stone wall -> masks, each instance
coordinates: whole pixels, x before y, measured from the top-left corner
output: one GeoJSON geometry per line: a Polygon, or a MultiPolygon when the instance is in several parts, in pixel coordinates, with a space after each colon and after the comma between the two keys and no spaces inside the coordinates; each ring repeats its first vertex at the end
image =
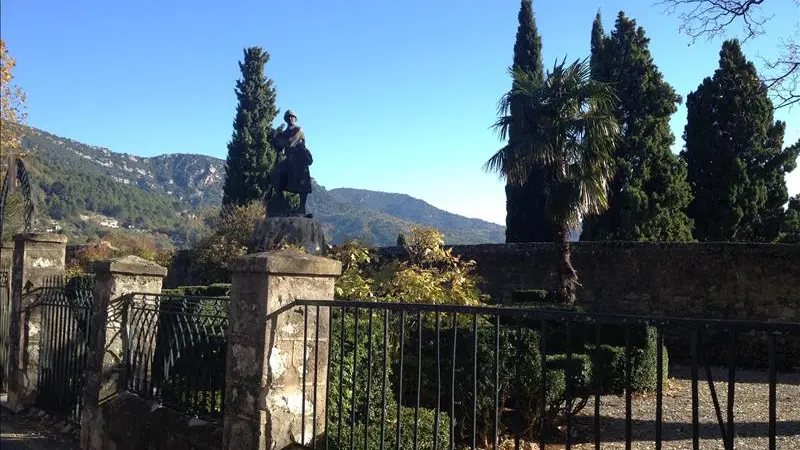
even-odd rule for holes
{"type": "MultiPolygon", "coordinates": [[[[573,262],[581,281],[580,302],[594,311],[606,313],[748,320],[771,320],[800,322],[800,245],[715,243],[674,244],[618,242],[581,242],[573,245],[573,262]]],[[[454,253],[477,262],[477,271],[483,279],[481,287],[498,303],[508,302],[514,290],[553,289],[552,265],[557,256],[553,245],[546,243],[473,245],[452,247],[454,253]]],[[[737,338],[737,365],[762,368],[768,364],[767,336],[762,333],[742,333],[737,338]]],[[[781,370],[800,370],[800,336],[778,336],[776,348],[776,362],[781,370]]],[[[691,357],[687,330],[674,328],[664,330],[671,360],[685,362],[691,357]]],[[[711,364],[726,364],[728,336],[707,332],[704,347],[711,364]]],[[[381,248],[382,257],[396,257],[402,254],[401,248],[381,248]]]]}
{"type": "MultiPolygon", "coordinates": [[[[583,242],[573,244],[573,262],[582,283],[581,301],[600,312],[708,318],[773,319],[800,321],[800,245],[715,243],[673,244],[617,242],[583,242]]],[[[503,244],[453,246],[453,253],[477,261],[477,271],[484,279],[482,287],[496,303],[507,302],[516,290],[551,288],[554,281],[549,273],[556,256],[553,245],[545,243],[503,244]]],[[[383,256],[396,256],[402,254],[398,247],[380,249],[383,256]]]]}
{"type": "Polygon", "coordinates": [[[222,428],[221,424],[196,418],[162,406],[155,402],[146,400],[132,393],[123,393],[102,405],[104,416],[114,418],[105,423],[104,435],[106,448],[114,448],[118,450],[137,450],[141,449],[158,450],[191,450],[218,449],[222,447],[222,428]]]}

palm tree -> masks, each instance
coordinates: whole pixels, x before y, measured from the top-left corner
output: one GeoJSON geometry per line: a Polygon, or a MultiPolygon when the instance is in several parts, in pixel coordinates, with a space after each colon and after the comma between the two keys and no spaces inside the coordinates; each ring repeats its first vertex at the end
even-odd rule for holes
{"type": "Polygon", "coordinates": [[[512,69],[513,83],[511,91],[504,95],[499,104],[499,118],[494,126],[503,140],[507,139],[512,123],[515,128],[514,138],[483,165],[485,170],[496,172],[513,184],[522,184],[533,166],[541,167],[545,177],[546,212],[555,227],[554,240],[560,252],[558,274],[560,282],[559,293],[565,303],[574,303],[578,285],[577,273],[571,263],[569,231],[578,227],[582,216],[602,212],[607,206],[607,186],[613,174],[613,155],[619,132],[617,123],[611,112],[618,99],[609,85],[591,80],[589,63],[585,60],[566,65],[564,61],[556,63],[543,82],[536,80],[532,74],[516,69],[512,69]],[[511,104],[520,106],[515,108],[515,117],[510,116],[511,104]]]}

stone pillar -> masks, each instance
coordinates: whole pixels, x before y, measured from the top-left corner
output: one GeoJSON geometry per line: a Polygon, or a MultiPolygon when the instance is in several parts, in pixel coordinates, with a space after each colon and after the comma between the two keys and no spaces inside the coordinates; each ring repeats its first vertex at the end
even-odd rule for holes
{"type": "Polygon", "coordinates": [[[8,406],[16,412],[35,403],[37,391],[39,360],[39,342],[41,327],[41,308],[29,308],[37,296],[24,294],[38,287],[42,287],[45,280],[64,276],[67,238],[63,235],[49,234],[21,234],[14,237],[11,284],[11,300],[9,334],[9,381],[8,406]]]}
{"type": "MultiPolygon", "coordinates": [[[[125,368],[123,364],[124,341],[123,322],[126,310],[121,302],[113,302],[126,294],[136,293],[147,294],[161,294],[162,283],[167,271],[164,267],[136,256],[128,256],[122,258],[99,261],[95,264],[95,284],[91,322],[91,332],[87,366],[87,376],[83,394],[84,403],[81,420],[81,449],[101,450],[107,447],[105,440],[105,419],[102,409],[99,405],[100,401],[113,396],[124,390],[124,378],[125,368]]],[[[151,326],[157,326],[154,320],[151,326]]]]}
{"type": "Polygon", "coordinates": [[[233,268],[228,332],[223,449],[230,450],[283,449],[293,444],[308,445],[324,433],[324,425],[328,350],[329,308],[319,308],[319,318],[315,307],[308,307],[308,327],[304,343],[304,307],[293,308],[278,314],[272,314],[297,299],[333,300],[335,279],[341,272],[341,262],[288,250],[252,254],[236,261],[233,268]],[[315,354],[315,335],[317,320],[319,320],[319,354],[315,354]],[[315,380],[317,392],[316,418],[314,412],[313,395],[315,380]],[[305,402],[303,402],[303,374],[306,370],[305,402]]]}

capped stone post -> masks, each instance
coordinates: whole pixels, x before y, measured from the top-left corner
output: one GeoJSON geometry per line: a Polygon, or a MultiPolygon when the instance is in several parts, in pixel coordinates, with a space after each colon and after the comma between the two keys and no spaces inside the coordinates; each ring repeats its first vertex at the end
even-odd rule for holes
{"type": "Polygon", "coordinates": [[[333,300],[335,278],[341,274],[341,262],[290,250],[280,250],[249,255],[236,261],[233,268],[228,330],[223,445],[224,450],[282,449],[297,444],[308,446],[324,434],[325,405],[328,358],[329,307],[301,307],[284,309],[296,300],[333,300]]]}
{"type": "MultiPolygon", "coordinates": [[[[100,401],[116,395],[125,389],[124,382],[125,369],[124,362],[124,320],[125,305],[115,301],[128,294],[160,294],[167,269],[157,264],[136,256],[128,256],[121,258],[95,262],[95,285],[93,298],[90,341],[87,365],[87,375],[83,393],[84,404],[81,416],[81,450],[100,450],[108,448],[105,438],[106,421],[100,401]]],[[[157,327],[155,321],[150,326],[157,327]]]]}
{"type": "Polygon", "coordinates": [[[41,308],[31,307],[36,297],[26,293],[43,286],[46,280],[63,277],[65,272],[66,247],[67,237],[63,235],[26,233],[14,236],[14,247],[12,261],[10,318],[9,329],[9,367],[8,406],[16,412],[36,403],[39,366],[39,343],[41,328],[41,308]]]}

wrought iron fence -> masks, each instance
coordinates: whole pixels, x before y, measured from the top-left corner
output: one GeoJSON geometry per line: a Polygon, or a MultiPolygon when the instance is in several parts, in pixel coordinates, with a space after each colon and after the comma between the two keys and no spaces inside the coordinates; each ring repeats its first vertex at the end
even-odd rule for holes
{"type": "Polygon", "coordinates": [[[169,406],[188,413],[214,418],[221,416],[224,402],[227,317],[228,297],[173,296],[160,294],[133,294],[123,297],[123,347],[126,370],[126,389],[148,399],[156,399],[169,406]]]}
{"type": "Polygon", "coordinates": [[[65,283],[62,277],[52,278],[45,280],[42,287],[30,292],[37,297],[25,310],[25,314],[41,314],[39,342],[39,361],[37,405],[50,412],[64,415],[66,419],[79,423],[82,406],[82,389],[85,382],[85,371],[87,363],[94,281],[93,277],[86,276],[78,278],[74,278],[65,283]]]}
{"type": "Polygon", "coordinates": [[[6,392],[8,388],[9,362],[9,348],[10,342],[9,335],[9,331],[11,320],[11,269],[10,265],[4,263],[0,265],[0,392],[6,392]]]}
{"type": "Polygon", "coordinates": [[[302,384],[302,417],[313,416],[313,420],[302,420],[300,434],[305,442],[323,428],[325,437],[313,441],[312,447],[329,450],[365,448],[387,449],[526,448],[526,443],[555,444],[570,449],[576,443],[600,448],[611,442],[624,442],[627,449],[637,440],[660,449],[665,442],[683,441],[682,448],[700,448],[701,439],[732,450],[737,441],[737,425],[748,417],[735,417],[737,370],[737,336],[747,333],[764,334],[769,363],[763,382],[765,395],[760,404],[768,416],[755,428],[767,447],[775,450],[778,438],[800,429],[800,419],[778,421],[777,351],[800,351],[779,348],[778,342],[800,337],[800,323],[777,323],[719,320],[702,320],[584,313],[560,310],[364,302],[301,300],[270,314],[271,320],[299,309],[304,313],[302,384]],[[681,418],[669,417],[669,432],[665,435],[664,404],[667,379],[668,347],[664,345],[666,331],[682,330],[689,338],[691,359],[687,367],[692,412],[681,418]],[[704,339],[712,333],[726,335],[727,378],[713,380],[719,369],[708,366],[704,339]],[[707,382],[715,422],[702,422],[699,413],[700,387],[707,382]],[[324,393],[318,392],[319,354],[329,355],[324,393]],[[634,403],[654,399],[646,420],[632,419],[634,403]],[[618,399],[620,410],[611,412],[601,407],[609,396],[618,399]],[[727,382],[727,394],[723,400],[716,391],[719,381],[727,382]]]}

